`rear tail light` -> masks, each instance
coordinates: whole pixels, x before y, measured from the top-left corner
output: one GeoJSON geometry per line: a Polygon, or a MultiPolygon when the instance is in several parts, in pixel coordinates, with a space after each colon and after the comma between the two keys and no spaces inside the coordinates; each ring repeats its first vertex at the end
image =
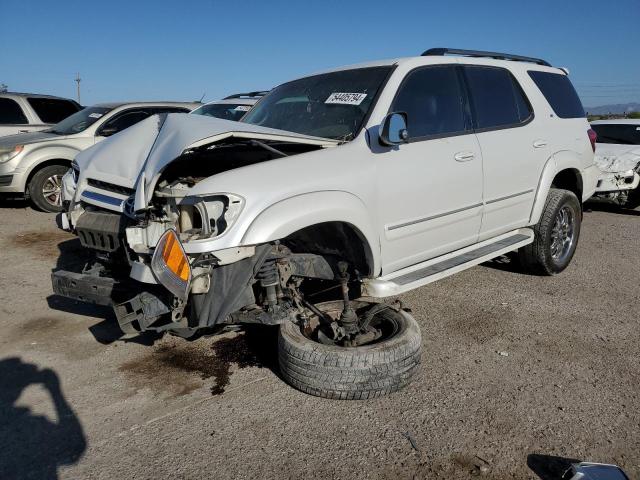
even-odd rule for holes
{"type": "Polygon", "coordinates": [[[177,297],[185,301],[188,294],[191,277],[191,268],[187,257],[175,231],[171,229],[165,232],[158,242],[153,255],[151,263],[152,269],[158,281],[177,297]]]}
{"type": "Polygon", "coordinates": [[[593,152],[595,152],[596,148],[596,144],[597,136],[596,132],[592,129],[589,129],[587,132],[592,148],[593,152]]]}

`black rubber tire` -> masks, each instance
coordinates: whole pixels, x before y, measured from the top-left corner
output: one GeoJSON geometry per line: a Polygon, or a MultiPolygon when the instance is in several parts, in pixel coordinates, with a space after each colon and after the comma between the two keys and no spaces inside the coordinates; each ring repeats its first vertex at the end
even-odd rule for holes
{"type": "Polygon", "coordinates": [[[635,209],[640,206],[640,186],[632,190],[629,194],[626,201],[625,202],[624,207],[628,209],[635,209]]]}
{"type": "Polygon", "coordinates": [[[64,175],[69,170],[69,166],[59,165],[50,165],[42,168],[33,175],[28,185],[29,197],[34,206],[41,211],[53,213],[56,212],[61,212],[63,209],[62,205],[56,208],[49,203],[44,197],[42,193],[43,186],[46,179],[54,175],[64,175]]]}
{"type": "Polygon", "coordinates": [[[541,275],[553,275],[561,272],[570,264],[579,240],[582,216],[582,210],[580,202],[573,192],[561,189],[551,188],[547,198],[546,203],[539,222],[534,226],[535,238],[533,243],[519,249],[518,253],[521,266],[526,272],[541,275]],[[573,211],[575,222],[575,241],[567,257],[561,262],[551,258],[551,233],[559,210],[566,205],[570,206],[573,211]]]}
{"type": "Polygon", "coordinates": [[[421,334],[418,324],[412,316],[403,311],[399,312],[389,309],[381,313],[397,315],[395,319],[399,326],[398,331],[393,337],[373,344],[356,347],[342,347],[314,342],[303,335],[299,326],[293,322],[287,321],[280,326],[278,345],[280,370],[285,380],[294,387],[308,394],[331,399],[352,400],[376,398],[401,389],[409,383],[417,372],[421,357],[421,334]]]}

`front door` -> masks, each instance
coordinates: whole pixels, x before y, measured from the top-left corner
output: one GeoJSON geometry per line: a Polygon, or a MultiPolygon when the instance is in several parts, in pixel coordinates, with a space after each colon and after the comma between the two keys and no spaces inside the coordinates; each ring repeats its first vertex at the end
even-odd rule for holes
{"type": "Polygon", "coordinates": [[[383,273],[387,274],[400,269],[472,244],[477,241],[482,215],[482,155],[468,113],[459,67],[452,65],[419,67],[408,73],[400,87],[390,111],[406,112],[409,143],[386,149],[374,157],[376,162],[379,223],[382,252],[383,273]]]}

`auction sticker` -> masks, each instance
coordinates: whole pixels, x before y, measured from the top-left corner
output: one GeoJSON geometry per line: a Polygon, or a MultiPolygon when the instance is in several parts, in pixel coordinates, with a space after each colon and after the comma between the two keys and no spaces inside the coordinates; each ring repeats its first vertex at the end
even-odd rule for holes
{"type": "Polygon", "coordinates": [[[244,111],[246,112],[250,110],[251,106],[245,105],[239,105],[234,108],[235,111],[244,111]]]}
{"type": "Polygon", "coordinates": [[[335,92],[330,95],[325,102],[325,104],[337,104],[356,105],[360,105],[367,95],[366,93],[353,93],[335,92]]]}
{"type": "Polygon", "coordinates": [[[90,119],[91,118],[95,118],[97,119],[103,116],[103,114],[99,113],[93,113],[89,114],[90,119]]]}

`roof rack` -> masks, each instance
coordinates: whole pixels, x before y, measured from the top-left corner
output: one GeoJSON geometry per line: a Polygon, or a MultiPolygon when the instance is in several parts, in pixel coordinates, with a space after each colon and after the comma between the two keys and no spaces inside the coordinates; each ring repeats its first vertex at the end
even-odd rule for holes
{"type": "Polygon", "coordinates": [[[537,58],[504,53],[484,51],[444,48],[431,48],[422,53],[421,56],[443,56],[447,54],[474,57],[485,57],[503,60],[517,61],[534,63],[539,65],[552,66],[547,61],[537,58]]]}
{"type": "Polygon", "coordinates": [[[235,94],[223,98],[224,100],[229,99],[233,99],[245,97],[253,98],[254,97],[258,97],[266,95],[269,91],[254,91],[252,92],[235,94]]]}

